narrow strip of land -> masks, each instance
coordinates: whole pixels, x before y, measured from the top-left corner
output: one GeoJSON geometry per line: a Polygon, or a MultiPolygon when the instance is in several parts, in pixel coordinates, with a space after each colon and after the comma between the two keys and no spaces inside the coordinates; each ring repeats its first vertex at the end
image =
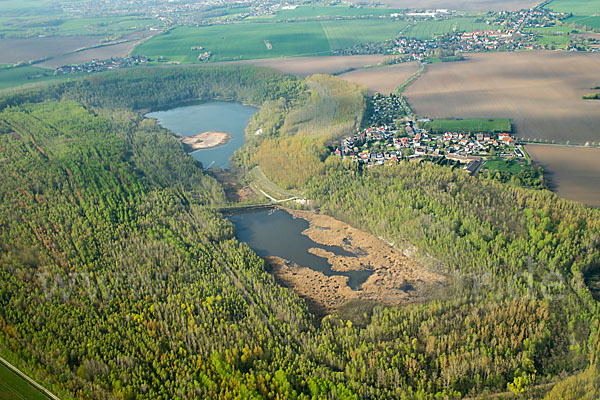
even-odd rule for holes
{"type": "Polygon", "coordinates": [[[0,358],[0,363],[24,380],[48,398],[54,400],[60,400],[58,397],[32,379],[8,361],[1,357],[0,358]]]}

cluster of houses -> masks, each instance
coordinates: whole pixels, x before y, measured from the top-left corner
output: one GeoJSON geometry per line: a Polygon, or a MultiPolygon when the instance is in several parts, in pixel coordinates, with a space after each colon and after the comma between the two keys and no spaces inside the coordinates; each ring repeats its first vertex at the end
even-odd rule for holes
{"type": "Polygon", "coordinates": [[[501,11],[495,14],[495,20],[491,21],[492,24],[500,25],[506,31],[519,32],[524,28],[534,28],[554,26],[569,16],[569,14],[555,11],[541,7],[536,7],[529,9],[525,9],[517,11],[501,11]]]}
{"type": "Polygon", "coordinates": [[[407,114],[407,110],[405,108],[402,97],[392,94],[388,96],[384,96],[378,93],[377,93],[369,99],[369,118],[367,124],[370,126],[384,125],[399,120],[407,114]]]}
{"type": "Polygon", "coordinates": [[[103,60],[94,59],[90,62],[79,64],[61,66],[55,69],[55,74],[67,74],[85,72],[89,73],[105,71],[114,69],[127,68],[139,65],[142,65],[150,61],[147,57],[139,55],[135,56],[119,57],[103,60]]]}
{"type": "Polygon", "coordinates": [[[418,127],[410,116],[406,115],[400,119],[381,125],[368,127],[352,135],[342,139],[339,147],[335,149],[334,154],[342,158],[349,158],[354,162],[360,163],[369,167],[377,165],[393,164],[402,159],[408,159],[421,157],[439,161],[444,159],[456,163],[465,164],[464,169],[471,173],[476,172],[486,161],[485,157],[492,156],[509,159],[517,158],[526,159],[521,147],[509,133],[503,133],[495,134],[491,133],[449,132],[434,134],[427,129],[418,127]]]}

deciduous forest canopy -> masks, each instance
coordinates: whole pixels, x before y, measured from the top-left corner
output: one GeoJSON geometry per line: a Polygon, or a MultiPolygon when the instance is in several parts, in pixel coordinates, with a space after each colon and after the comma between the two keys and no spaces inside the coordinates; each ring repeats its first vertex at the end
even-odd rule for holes
{"type": "Polygon", "coordinates": [[[365,88],[329,76],[317,75],[305,80],[255,67],[143,68],[104,74],[10,93],[0,98],[0,345],[1,354],[65,399],[281,398],[406,399],[456,398],[506,392],[537,398],[579,398],[582,392],[598,395],[600,336],[597,304],[585,284],[585,277],[600,270],[600,211],[541,192],[427,163],[401,162],[396,166],[366,171],[327,154],[334,139],[359,127],[365,110],[365,88]],[[394,307],[376,305],[318,318],[310,314],[303,299],[276,283],[261,259],[234,238],[232,225],[216,210],[227,203],[222,187],[189,156],[171,133],[141,115],[143,111],[189,99],[229,99],[262,106],[249,124],[248,132],[264,127],[234,158],[238,169],[249,170],[258,164],[278,185],[303,191],[323,211],[402,246],[415,245],[418,260],[450,277],[446,289],[425,303],[394,307]]]}

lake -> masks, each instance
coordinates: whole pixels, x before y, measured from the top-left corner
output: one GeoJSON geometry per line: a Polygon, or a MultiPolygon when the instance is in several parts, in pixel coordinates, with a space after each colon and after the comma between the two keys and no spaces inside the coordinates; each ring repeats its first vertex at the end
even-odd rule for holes
{"type": "Polygon", "coordinates": [[[319,248],[334,253],[335,255],[351,257],[356,255],[339,246],[323,245],[315,242],[307,236],[301,233],[309,227],[309,222],[300,218],[294,218],[291,214],[279,209],[262,209],[254,211],[236,214],[229,217],[235,226],[237,240],[247,243],[260,257],[276,256],[293,262],[303,267],[307,267],[313,270],[321,272],[328,276],[336,275],[348,277],[348,286],[354,290],[358,289],[368,278],[374,272],[369,270],[363,270],[343,272],[333,271],[330,265],[326,259],[307,252],[312,248],[319,248]]]}
{"type": "Polygon", "coordinates": [[[244,131],[252,115],[256,112],[257,108],[241,104],[237,102],[217,101],[195,101],[181,104],[173,108],[159,110],[146,114],[145,117],[157,119],[162,126],[183,136],[190,136],[209,131],[214,131],[228,133],[233,137],[226,144],[212,148],[197,150],[191,153],[192,157],[201,162],[205,168],[230,168],[229,160],[235,151],[244,144],[245,135],[244,131]]]}

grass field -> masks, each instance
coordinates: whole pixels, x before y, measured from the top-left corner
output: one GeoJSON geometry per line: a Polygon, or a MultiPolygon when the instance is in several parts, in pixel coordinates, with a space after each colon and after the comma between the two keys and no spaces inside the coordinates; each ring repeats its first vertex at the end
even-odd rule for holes
{"type": "Polygon", "coordinates": [[[512,174],[516,174],[523,170],[527,166],[524,164],[516,161],[506,160],[488,160],[481,169],[492,171],[504,172],[508,172],[512,174]]]}
{"type": "Polygon", "coordinates": [[[56,78],[51,70],[30,66],[21,66],[23,67],[9,68],[4,68],[0,69],[0,90],[18,86],[23,84],[40,82],[50,80],[56,78]]]}
{"type": "Polygon", "coordinates": [[[572,13],[575,15],[581,15],[585,16],[594,15],[600,13],[600,1],[596,0],[553,0],[545,7],[558,12],[563,12],[572,13]]]}
{"type": "Polygon", "coordinates": [[[511,132],[512,126],[510,119],[437,119],[427,124],[427,127],[436,133],[442,133],[447,131],[464,132],[511,132]]]}
{"type": "Polygon", "coordinates": [[[437,36],[453,32],[468,32],[476,30],[485,30],[496,29],[499,27],[492,25],[488,25],[485,23],[477,23],[475,18],[453,18],[446,20],[421,22],[410,28],[404,33],[404,36],[421,40],[431,39],[437,36]]]}
{"type": "Polygon", "coordinates": [[[47,397],[19,376],[17,375],[1,363],[0,364],[0,400],[47,400],[47,397]]]}
{"type": "Polygon", "coordinates": [[[293,56],[328,55],[332,50],[351,46],[355,44],[371,41],[381,41],[395,37],[400,30],[406,26],[405,22],[386,20],[367,20],[311,21],[283,23],[253,23],[229,25],[218,25],[203,27],[179,27],[149,40],[134,49],[134,54],[142,54],[154,58],[162,56],[168,61],[187,63],[195,62],[201,51],[191,49],[200,46],[213,53],[213,61],[223,61],[293,56]]]}
{"type": "Polygon", "coordinates": [[[570,39],[569,35],[541,35],[537,40],[538,43],[542,45],[553,46],[558,49],[565,48],[570,39]]]}

